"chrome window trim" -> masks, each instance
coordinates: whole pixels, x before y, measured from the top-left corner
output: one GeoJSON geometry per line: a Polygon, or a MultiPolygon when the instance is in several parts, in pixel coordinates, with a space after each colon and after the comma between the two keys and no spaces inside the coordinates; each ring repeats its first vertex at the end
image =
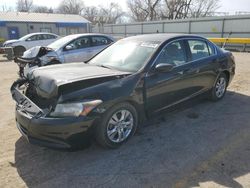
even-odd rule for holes
{"type": "MultiPolygon", "coordinates": [[[[150,66],[150,70],[154,67],[155,67],[156,62],[160,55],[166,47],[172,43],[180,41],[189,40],[198,40],[203,41],[203,42],[212,44],[213,49],[214,47],[214,52],[216,52],[212,55],[207,56],[210,57],[214,56],[218,54],[217,48],[215,48],[214,44],[207,39],[199,38],[187,37],[189,38],[184,38],[176,39],[167,43],[168,44],[164,45],[164,48],[163,46],[160,52],[159,52],[157,56],[153,62],[151,68],[150,66]]],[[[204,58],[200,58],[195,60],[189,61],[181,65],[177,65],[172,68],[174,68],[189,64],[203,59],[205,59],[208,57],[202,57],[204,58]]]]}

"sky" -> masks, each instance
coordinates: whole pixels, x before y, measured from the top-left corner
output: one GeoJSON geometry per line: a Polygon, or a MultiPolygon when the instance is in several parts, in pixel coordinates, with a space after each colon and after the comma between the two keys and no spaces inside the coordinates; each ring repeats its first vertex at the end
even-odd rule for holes
{"type": "MultiPolygon", "coordinates": [[[[223,12],[230,12],[231,14],[237,11],[245,11],[250,12],[250,0],[221,0],[221,6],[218,10],[218,11],[223,12]]],[[[83,0],[86,6],[96,6],[100,4],[106,6],[104,5],[108,5],[111,2],[115,2],[120,4],[123,9],[125,10],[127,9],[126,2],[127,0],[83,0]]],[[[33,0],[33,3],[39,5],[46,5],[46,6],[54,8],[57,7],[61,0],[33,0]]],[[[3,5],[9,6],[15,8],[16,4],[16,0],[0,0],[0,7],[3,5]]]]}

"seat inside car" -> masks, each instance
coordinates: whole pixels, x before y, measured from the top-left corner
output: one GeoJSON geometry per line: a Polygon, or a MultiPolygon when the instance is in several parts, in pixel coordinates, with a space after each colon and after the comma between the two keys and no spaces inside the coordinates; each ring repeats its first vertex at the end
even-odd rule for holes
{"type": "Polygon", "coordinates": [[[162,52],[159,58],[158,63],[158,64],[161,63],[166,63],[171,64],[175,66],[177,66],[184,62],[185,61],[184,52],[183,54],[182,49],[178,49],[180,48],[175,44],[171,44],[167,46],[162,52]]]}

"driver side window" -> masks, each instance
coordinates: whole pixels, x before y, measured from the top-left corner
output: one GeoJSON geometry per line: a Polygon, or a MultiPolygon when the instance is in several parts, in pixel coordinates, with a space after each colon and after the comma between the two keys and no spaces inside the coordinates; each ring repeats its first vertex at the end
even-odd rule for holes
{"type": "Polygon", "coordinates": [[[71,46],[71,50],[80,49],[90,47],[90,41],[88,37],[83,37],[79,38],[75,40],[66,46],[71,46]]]}
{"type": "Polygon", "coordinates": [[[186,55],[185,53],[183,41],[177,41],[169,44],[165,47],[163,49],[158,57],[156,65],[157,64],[170,64],[174,66],[179,66],[186,63],[186,55]]]}

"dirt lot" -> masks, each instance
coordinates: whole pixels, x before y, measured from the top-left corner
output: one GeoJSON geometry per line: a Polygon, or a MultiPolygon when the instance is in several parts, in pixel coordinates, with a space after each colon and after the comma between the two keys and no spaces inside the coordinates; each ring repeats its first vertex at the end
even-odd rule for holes
{"type": "Polygon", "coordinates": [[[14,111],[14,105],[9,92],[10,85],[16,78],[17,66],[12,62],[6,62],[0,60],[1,79],[0,86],[0,113],[1,117],[0,128],[0,187],[118,187],[232,187],[236,188],[245,187],[250,187],[250,89],[250,54],[235,53],[237,64],[237,74],[224,99],[216,104],[208,101],[195,100],[191,104],[148,121],[145,125],[127,144],[116,150],[105,150],[94,144],[89,148],[78,152],[62,152],[31,145],[22,137],[15,126],[14,111]]]}

